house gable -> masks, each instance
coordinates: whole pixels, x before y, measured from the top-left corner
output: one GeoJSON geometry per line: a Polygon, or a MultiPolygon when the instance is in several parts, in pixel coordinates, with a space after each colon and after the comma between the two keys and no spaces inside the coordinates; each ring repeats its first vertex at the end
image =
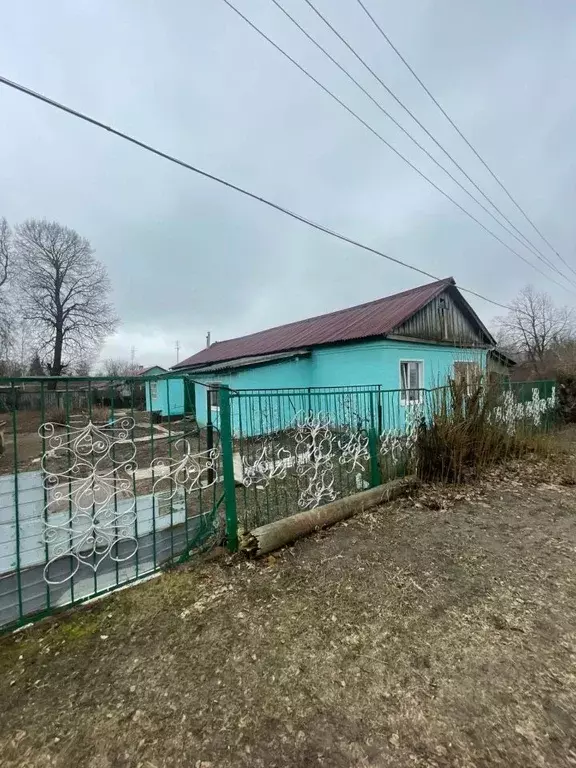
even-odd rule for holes
{"type": "Polygon", "coordinates": [[[389,334],[389,338],[401,338],[435,342],[458,346],[466,345],[477,346],[494,346],[495,341],[470,306],[454,286],[450,286],[444,291],[431,299],[428,303],[399,325],[389,334]]]}

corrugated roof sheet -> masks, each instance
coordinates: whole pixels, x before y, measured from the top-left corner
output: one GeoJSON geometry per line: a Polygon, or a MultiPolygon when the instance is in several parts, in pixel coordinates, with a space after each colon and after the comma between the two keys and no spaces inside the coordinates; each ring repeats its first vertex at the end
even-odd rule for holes
{"type": "Polygon", "coordinates": [[[298,349],[274,354],[246,357],[204,365],[195,369],[194,374],[203,374],[236,369],[286,360],[301,356],[308,356],[311,354],[309,349],[298,349]]]}
{"type": "Polygon", "coordinates": [[[166,369],[162,366],[156,365],[152,365],[141,369],[139,369],[132,374],[130,375],[138,375],[142,376],[146,375],[151,371],[155,369],[162,369],[160,370],[164,372],[168,369],[166,369]]]}
{"type": "Polygon", "coordinates": [[[215,343],[177,364],[174,368],[184,368],[246,357],[253,357],[326,344],[386,335],[416,312],[450,285],[456,285],[451,277],[357,306],[280,326],[237,338],[215,343]]]}

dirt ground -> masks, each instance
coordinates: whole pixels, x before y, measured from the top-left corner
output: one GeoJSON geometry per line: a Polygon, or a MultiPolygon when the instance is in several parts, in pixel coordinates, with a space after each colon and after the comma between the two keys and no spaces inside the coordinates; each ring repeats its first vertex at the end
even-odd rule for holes
{"type": "MultiPolygon", "coordinates": [[[[119,419],[123,415],[132,416],[136,422],[136,426],[131,432],[131,438],[135,439],[136,450],[135,461],[141,467],[148,467],[153,458],[165,457],[169,455],[168,442],[172,443],[174,454],[178,452],[173,443],[186,431],[186,435],[193,448],[206,449],[206,431],[193,428],[179,420],[175,420],[151,428],[149,423],[150,413],[141,411],[120,411],[119,419]]],[[[42,421],[40,411],[23,411],[18,413],[17,430],[17,466],[19,472],[39,470],[43,451],[54,447],[47,439],[44,444],[38,430],[42,421]]],[[[13,474],[15,464],[13,427],[10,418],[4,420],[4,451],[0,450],[0,475],[13,474]]],[[[57,457],[47,462],[47,468],[56,472],[63,472],[70,468],[72,457],[63,450],[59,450],[57,457]]],[[[85,426],[89,418],[88,413],[73,413],[69,418],[72,429],[85,426]]],[[[95,423],[102,425],[111,417],[111,410],[102,408],[95,408],[92,417],[95,423]]],[[[66,415],[50,412],[45,418],[55,420],[57,424],[66,423],[66,415]]],[[[120,461],[123,455],[121,447],[115,446],[116,456],[120,461]]],[[[149,488],[138,485],[138,492],[149,492],[149,488]]],[[[65,433],[65,428],[57,428],[56,435],[65,433]]],[[[2,418],[8,414],[0,414],[0,429],[2,429],[2,418]]],[[[128,445],[123,453],[130,452],[128,445]]]]}
{"type": "Polygon", "coordinates": [[[262,768],[420,766],[475,768],[576,765],[576,492],[571,476],[550,480],[523,468],[517,475],[509,470],[473,489],[431,490],[362,515],[256,563],[226,556],[167,574],[64,617],[0,641],[0,762],[2,766],[85,766],[89,768],[187,766],[202,768],[258,766],[262,768]]]}

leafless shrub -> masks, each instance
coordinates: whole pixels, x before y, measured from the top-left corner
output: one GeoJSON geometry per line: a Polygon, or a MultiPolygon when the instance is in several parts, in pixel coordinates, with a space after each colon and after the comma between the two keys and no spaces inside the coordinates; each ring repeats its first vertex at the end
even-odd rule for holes
{"type": "Polygon", "coordinates": [[[480,379],[472,385],[463,381],[450,381],[448,385],[431,393],[430,412],[419,427],[416,443],[416,459],[417,471],[422,480],[455,483],[465,482],[478,475],[490,466],[531,453],[547,453],[550,449],[550,442],[535,423],[520,420],[511,430],[509,423],[501,417],[505,404],[505,391],[499,386],[487,386],[484,380],[480,379]]]}

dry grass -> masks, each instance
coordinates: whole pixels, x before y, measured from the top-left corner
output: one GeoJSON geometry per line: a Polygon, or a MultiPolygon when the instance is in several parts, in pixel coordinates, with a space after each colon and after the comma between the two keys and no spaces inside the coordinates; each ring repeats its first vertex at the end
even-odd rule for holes
{"type": "Polygon", "coordinates": [[[419,425],[415,453],[417,471],[422,480],[455,483],[461,483],[483,474],[489,467],[528,455],[549,456],[555,448],[555,439],[548,432],[551,415],[543,415],[538,426],[529,418],[519,419],[511,430],[508,424],[497,415],[504,410],[506,392],[499,387],[487,387],[483,379],[479,379],[475,384],[469,385],[465,382],[449,381],[448,385],[433,391],[429,403],[431,415],[419,425]]]}
{"type": "Polygon", "coordinates": [[[66,617],[4,640],[0,647],[1,690],[0,745],[3,766],[86,766],[90,768],[188,766],[199,768],[328,766],[337,767],[423,766],[441,768],[563,766],[576,765],[576,681],[573,670],[576,657],[576,488],[570,484],[571,460],[551,477],[550,467],[538,462],[510,464],[474,487],[428,488],[420,496],[364,515],[301,542],[262,562],[223,558],[169,574],[66,617]]]}

